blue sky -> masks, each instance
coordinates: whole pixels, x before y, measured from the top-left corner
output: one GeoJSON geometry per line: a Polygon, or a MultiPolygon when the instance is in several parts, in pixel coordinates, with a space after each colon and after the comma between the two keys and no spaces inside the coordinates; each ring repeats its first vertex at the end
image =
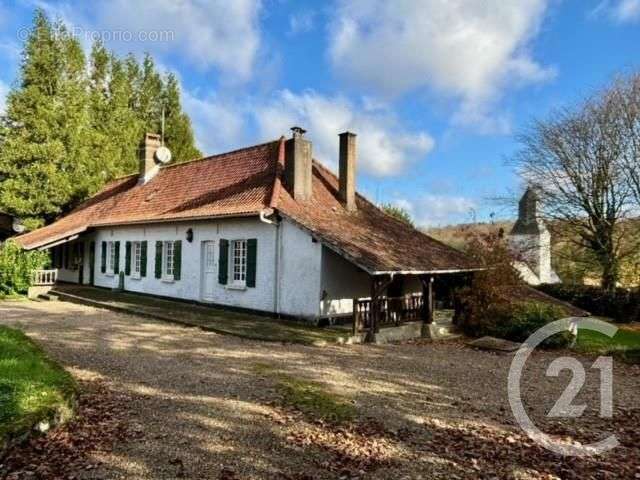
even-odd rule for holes
{"type": "Polygon", "coordinates": [[[287,135],[289,126],[297,124],[307,128],[317,159],[335,169],[340,132],[348,129],[358,133],[358,188],[375,202],[391,202],[408,208],[420,225],[438,225],[488,219],[493,211],[498,218],[511,216],[512,211],[490,201],[494,197],[519,191],[523,185],[504,161],[518,149],[516,135],[534,118],[542,118],[555,108],[572,104],[607,82],[614,74],[639,68],[640,0],[395,0],[311,1],[289,0],[184,0],[85,2],[26,0],[0,3],[0,106],[16,77],[22,39],[37,6],[45,9],[51,17],[65,21],[88,49],[96,35],[118,54],[151,52],[162,69],[176,72],[182,82],[184,106],[194,123],[198,144],[207,155],[287,135]]]}

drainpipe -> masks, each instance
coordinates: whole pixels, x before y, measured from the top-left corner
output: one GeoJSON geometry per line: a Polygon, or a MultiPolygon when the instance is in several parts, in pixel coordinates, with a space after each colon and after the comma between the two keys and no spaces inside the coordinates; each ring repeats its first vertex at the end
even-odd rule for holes
{"type": "Polygon", "coordinates": [[[273,298],[273,310],[276,315],[280,315],[279,308],[279,299],[280,267],[281,230],[279,222],[270,219],[265,216],[271,212],[261,210],[259,216],[260,221],[267,224],[275,226],[276,230],[275,235],[275,263],[274,268],[275,276],[273,298]]]}

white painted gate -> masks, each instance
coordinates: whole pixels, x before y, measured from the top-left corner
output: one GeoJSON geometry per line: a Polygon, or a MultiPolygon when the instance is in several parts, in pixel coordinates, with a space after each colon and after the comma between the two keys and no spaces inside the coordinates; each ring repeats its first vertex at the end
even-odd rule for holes
{"type": "Polygon", "coordinates": [[[212,301],[214,300],[214,291],[217,280],[217,275],[215,257],[215,241],[202,241],[202,248],[203,253],[202,258],[202,284],[201,289],[202,295],[202,299],[212,301]]]}

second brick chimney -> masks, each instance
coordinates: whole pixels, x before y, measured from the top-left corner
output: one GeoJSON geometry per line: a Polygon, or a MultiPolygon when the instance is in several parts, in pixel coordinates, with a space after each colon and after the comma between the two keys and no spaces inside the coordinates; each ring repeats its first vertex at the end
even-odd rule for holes
{"type": "Polygon", "coordinates": [[[345,208],[349,211],[355,211],[357,207],[356,204],[356,190],[355,186],[356,180],[356,134],[349,131],[339,134],[339,195],[344,204],[345,208]]]}
{"type": "Polygon", "coordinates": [[[139,183],[147,183],[156,174],[159,169],[155,159],[156,150],[161,146],[161,135],[150,133],[146,133],[139,147],[139,183]]]}
{"type": "Polygon", "coordinates": [[[285,173],[284,177],[286,186],[295,200],[305,201],[310,199],[312,195],[312,143],[303,136],[307,132],[299,127],[291,127],[293,133],[292,138],[286,141],[285,150],[285,173]]]}

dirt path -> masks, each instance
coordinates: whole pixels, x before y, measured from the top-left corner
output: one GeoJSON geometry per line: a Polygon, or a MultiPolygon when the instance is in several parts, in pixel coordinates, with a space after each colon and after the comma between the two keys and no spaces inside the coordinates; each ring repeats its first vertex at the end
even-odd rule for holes
{"type": "Polygon", "coordinates": [[[543,417],[565,388],[570,375],[544,377],[547,365],[556,357],[548,353],[535,354],[523,382],[524,400],[531,414],[547,431],[589,442],[609,432],[618,434],[622,445],[603,458],[566,462],[529,441],[514,424],[505,390],[510,358],[476,351],[458,344],[421,344],[376,346],[312,347],[263,343],[189,329],[151,320],[63,302],[43,303],[0,303],[0,323],[20,326],[77,377],[88,381],[100,379],[116,392],[128,397],[131,419],[141,431],[140,438],[117,447],[115,451],[95,456],[104,466],[91,472],[70,472],[81,478],[170,479],[174,478],[303,479],[346,478],[639,478],[640,369],[616,363],[614,373],[615,414],[612,420],[599,419],[599,371],[589,368],[594,359],[582,359],[587,371],[587,383],[576,401],[590,404],[585,418],[567,421],[543,417]],[[353,428],[335,428],[303,418],[294,411],[281,408],[272,377],[264,373],[265,365],[291,376],[321,382],[329,390],[351,398],[362,420],[353,428]]]}

